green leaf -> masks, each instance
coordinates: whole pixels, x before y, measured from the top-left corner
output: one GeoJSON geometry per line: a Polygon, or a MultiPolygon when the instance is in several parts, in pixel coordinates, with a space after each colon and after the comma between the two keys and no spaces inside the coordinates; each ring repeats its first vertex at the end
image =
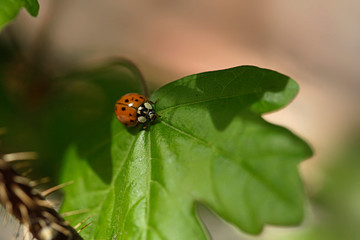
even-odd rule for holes
{"type": "MultiPolygon", "coordinates": [[[[83,235],[87,239],[207,239],[204,230],[196,215],[195,202],[200,202],[206,205],[227,221],[248,233],[259,234],[265,224],[284,225],[299,224],[303,215],[303,191],[297,168],[300,161],[312,155],[311,150],[307,144],[285,128],[271,124],[263,120],[260,115],[283,107],[291,101],[297,93],[298,87],[294,80],[276,72],[251,66],[243,66],[230,69],[192,75],[166,85],[155,92],[152,97],[152,101],[158,100],[156,109],[161,117],[148,130],[143,130],[141,126],[134,128],[125,128],[114,118],[112,125],[112,139],[98,143],[96,147],[83,152],[75,145],[68,149],[61,172],[61,181],[75,180],[74,184],[66,189],[66,195],[63,211],[89,208],[90,212],[70,219],[75,223],[92,214],[92,226],[85,229],[83,235]]],[[[89,128],[89,139],[96,139],[89,128]]]]}
{"type": "Polygon", "coordinates": [[[321,165],[317,166],[317,171],[321,176],[321,185],[317,182],[309,183],[310,190],[312,183],[317,189],[310,194],[309,204],[312,205],[308,208],[312,211],[308,216],[309,221],[298,231],[290,232],[281,239],[286,240],[350,240],[359,239],[360,233],[359,225],[360,219],[360,191],[359,187],[360,183],[360,176],[359,174],[360,164],[359,160],[360,152],[359,144],[360,140],[360,130],[358,126],[352,124],[351,132],[343,135],[328,153],[324,159],[320,159],[321,165]]]}
{"type": "Polygon", "coordinates": [[[22,7],[25,7],[30,14],[34,17],[38,15],[39,7],[38,1],[36,0],[2,0],[0,6],[0,30],[10,21],[14,18],[15,18],[19,11],[22,7]]]}

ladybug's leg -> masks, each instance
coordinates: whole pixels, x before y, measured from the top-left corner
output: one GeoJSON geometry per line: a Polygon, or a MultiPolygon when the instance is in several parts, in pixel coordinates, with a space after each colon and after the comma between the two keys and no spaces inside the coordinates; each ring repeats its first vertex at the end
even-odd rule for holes
{"type": "Polygon", "coordinates": [[[151,104],[156,105],[156,103],[157,103],[159,99],[155,99],[157,100],[155,102],[149,101],[151,104]]]}
{"type": "Polygon", "coordinates": [[[154,117],[151,121],[152,124],[157,118],[161,118],[161,115],[160,115],[156,113],[155,114],[155,119],[154,117]]]}

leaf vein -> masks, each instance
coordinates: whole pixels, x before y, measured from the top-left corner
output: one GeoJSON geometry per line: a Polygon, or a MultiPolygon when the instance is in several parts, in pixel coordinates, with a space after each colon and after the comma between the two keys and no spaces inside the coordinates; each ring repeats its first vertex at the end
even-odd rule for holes
{"type": "MultiPolygon", "coordinates": [[[[152,164],[151,143],[150,131],[148,131],[148,148],[149,158],[148,173],[149,177],[148,178],[148,189],[146,209],[146,222],[147,226],[149,226],[150,212],[150,205],[151,187],[151,180],[152,164]]],[[[149,239],[148,238],[149,227],[146,231],[145,235],[145,239],[149,239]]]]}
{"type": "Polygon", "coordinates": [[[153,179],[152,178],[151,183],[158,185],[161,189],[162,189],[168,194],[169,194],[167,188],[161,183],[157,180],[153,179]]]}
{"type": "Polygon", "coordinates": [[[292,201],[274,186],[272,185],[265,179],[255,171],[247,164],[243,161],[239,162],[234,159],[233,158],[231,154],[228,154],[228,152],[221,148],[207,141],[197,137],[174,126],[170,124],[165,122],[162,119],[161,123],[162,123],[166,126],[182,134],[183,135],[188,137],[202,144],[209,146],[221,154],[224,154],[227,160],[233,160],[230,162],[234,163],[243,169],[259,182],[269,189],[273,194],[279,197],[284,201],[292,205],[292,201]]]}
{"type": "MultiPolygon", "coordinates": [[[[100,212],[104,205],[105,200],[111,192],[115,185],[115,181],[121,172],[121,170],[124,164],[128,159],[131,151],[133,148],[136,141],[137,137],[135,136],[132,142],[129,146],[129,148],[125,158],[123,162],[119,168],[118,172],[117,173],[114,177],[107,192],[104,196],[104,200],[100,203],[99,208],[100,212]]],[[[99,216],[98,215],[97,224],[94,226],[101,226],[99,222],[100,220],[99,216]]],[[[116,136],[119,134],[115,135],[116,136]]]]}
{"type": "MultiPolygon", "coordinates": [[[[239,94],[235,94],[230,96],[222,96],[224,97],[219,96],[214,98],[211,98],[203,100],[185,103],[179,104],[172,106],[164,108],[158,111],[159,114],[163,113],[171,109],[186,106],[194,105],[196,104],[210,102],[217,101],[225,99],[229,99],[247,95],[264,93],[265,92],[264,89],[259,89],[261,90],[256,90],[249,92],[243,92],[239,94]]],[[[272,89],[270,88],[268,89],[265,90],[267,91],[271,91],[272,89]]]]}
{"type": "Polygon", "coordinates": [[[147,197],[145,196],[144,196],[140,198],[132,205],[131,206],[126,213],[123,220],[123,226],[121,232],[125,230],[124,227],[129,214],[134,208],[135,210],[135,206],[136,208],[141,202],[142,201],[147,197]]]}

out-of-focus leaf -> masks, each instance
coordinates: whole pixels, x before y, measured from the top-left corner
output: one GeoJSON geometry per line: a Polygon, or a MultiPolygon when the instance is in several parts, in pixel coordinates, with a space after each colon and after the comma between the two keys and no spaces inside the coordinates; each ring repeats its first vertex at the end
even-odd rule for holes
{"type": "Polygon", "coordinates": [[[318,169],[323,177],[323,186],[311,196],[311,205],[313,212],[312,220],[304,226],[302,230],[292,234],[287,235],[282,239],[287,240],[352,240],[359,239],[360,233],[359,225],[360,219],[360,173],[359,175],[360,163],[359,159],[360,153],[359,145],[360,141],[360,131],[355,129],[344,141],[337,144],[337,148],[334,148],[327,159],[323,163],[323,169],[318,169]]]}
{"type": "Polygon", "coordinates": [[[25,7],[30,14],[34,17],[38,15],[39,7],[38,1],[36,0],[1,0],[0,7],[0,30],[9,22],[14,18],[15,18],[19,11],[22,7],[25,7]]]}
{"type": "MultiPolygon", "coordinates": [[[[123,94],[130,91],[139,91],[138,82],[128,71],[121,66],[112,64],[105,64],[101,66],[91,67],[73,72],[55,79],[50,77],[46,79],[47,87],[37,86],[38,82],[10,75],[18,69],[9,65],[4,71],[0,71],[0,126],[6,126],[7,134],[1,136],[2,140],[1,150],[5,152],[30,151],[37,151],[40,159],[32,164],[38,164],[34,169],[43,176],[51,177],[53,181],[57,180],[58,171],[65,149],[71,144],[75,144],[84,151],[88,148],[93,146],[103,139],[109,139],[111,135],[110,125],[113,115],[113,103],[123,94]],[[40,94],[31,94],[36,90],[41,92],[43,98],[34,102],[33,97],[37,98],[40,94]],[[95,134],[97,139],[87,138],[88,133],[95,134]],[[82,145],[84,139],[88,139],[86,146],[82,145]]],[[[40,75],[34,73],[34,77],[37,81],[40,75]]]]}

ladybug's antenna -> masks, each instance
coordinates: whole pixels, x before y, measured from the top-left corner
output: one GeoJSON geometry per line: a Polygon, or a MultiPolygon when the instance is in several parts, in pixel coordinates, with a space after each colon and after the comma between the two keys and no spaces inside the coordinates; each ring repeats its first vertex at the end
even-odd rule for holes
{"type": "Polygon", "coordinates": [[[123,66],[124,67],[131,71],[132,74],[139,80],[142,87],[143,96],[144,94],[145,96],[145,97],[149,98],[149,93],[147,85],[145,80],[140,70],[136,64],[130,60],[126,58],[120,57],[116,58],[113,58],[115,59],[111,62],[115,65],[123,66]]]}

